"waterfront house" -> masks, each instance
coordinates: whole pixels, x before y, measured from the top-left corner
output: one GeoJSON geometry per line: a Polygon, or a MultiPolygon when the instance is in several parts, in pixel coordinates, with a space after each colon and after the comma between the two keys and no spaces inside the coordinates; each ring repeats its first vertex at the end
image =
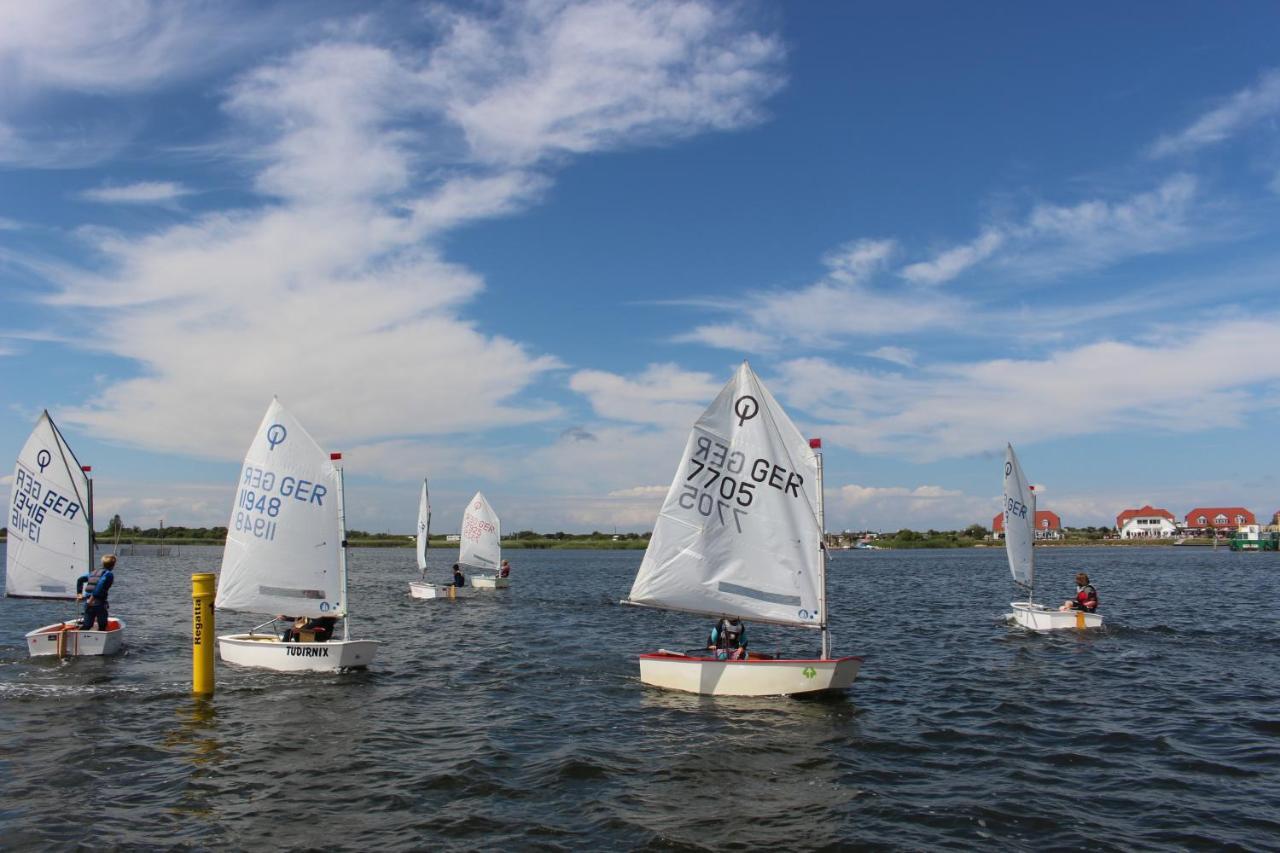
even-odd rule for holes
{"type": "Polygon", "coordinates": [[[1148,538],[1169,538],[1177,533],[1176,517],[1169,511],[1161,508],[1155,508],[1148,504],[1138,509],[1126,509],[1116,516],[1116,530],[1121,539],[1148,538]]]}
{"type": "MultiPolygon", "coordinates": [[[[1057,514],[1049,510],[1037,510],[1035,516],[1035,534],[1037,539],[1060,539],[1064,537],[1061,519],[1057,514]]],[[[1004,539],[1003,513],[999,513],[994,517],[992,525],[993,539],[1004,539]]]]}
{"type": "Polygon", "coordinates": [[[1252,525],[1258,523],[1253,513],[1242,507],[1198,507],[1185,514],[1185,530],[1190,531],[1198,531],[1213,530],[1219,532],[1231,532],[1244,525],[1252,525]]]}

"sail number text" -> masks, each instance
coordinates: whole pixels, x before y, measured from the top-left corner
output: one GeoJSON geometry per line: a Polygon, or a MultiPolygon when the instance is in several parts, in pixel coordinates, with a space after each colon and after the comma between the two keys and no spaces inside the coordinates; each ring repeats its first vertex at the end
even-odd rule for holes
{"type": "Polygon", "coordinates": [[[756,486],[770,487],[799,498],[799,488],[803,483],[803,477],[759,456],[749,465],[744,454],[708,437],[699,435],[678,503],[680,507],[697,511],[706,518],[716,517],[726,527],[731,518],[738,533],[742,533],[742,522],[754,500],[756,486]]]}
{"type": "Polygon", "coordinates": [[[41,527],[49,513],[73,520],[80,511],[80,504],[43,485],[40,481],[20,465],[17,469],[13,487],[12,513],[9,525],[10,529],[22,535],[31,542],[39,542],[41,527]]]}
{"type": "Polygon", "coordinates": [[[246,466],[236,500],[236,510],[232,525],[235,530],[269,541],[275,538],[280,513],[287,501],[297,501],[305,504],[322,506],[328,488],[322,484],[290,476],[278,477],[274,472],[254,466],[246,466]]]}
{"type": "Polygon", "coordinates": [[[1024,503],[1013,498],[1006,497],[1006,501],[1005,516],[1007,520],[1009,517],[1024,519],[1027,517],[1028,506],[1024,503]]]}

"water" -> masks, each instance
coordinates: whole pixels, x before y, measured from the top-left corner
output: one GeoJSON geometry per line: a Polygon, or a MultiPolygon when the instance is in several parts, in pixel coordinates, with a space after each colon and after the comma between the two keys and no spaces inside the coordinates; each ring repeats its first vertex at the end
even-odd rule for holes
{"type": "MultiPolygon", "coordinates": [[[[356,550],[351,559],[356,634],[385,641],[371,670],[334,675],[282,675],[220,666],[212,702],[190,699],[190,573],[217,569],[219,549],[185,548],[170,556],[122,558],[112,611],[129,622],[128,653],[108,660],[31,661],[21,634],[69,613],[67,604],[0,599],[0,849],[65,847],[291,849],[428,849],[964,848],[992,842],[1003,848],[1274,848],[1280,845],[1280,683],[1276,680],[1280,555],[1185,549],[1046,549],[1040,553],[1041,600],[1066,598],[1076,569],[1087,569],[1099,588],[1108,629],[1097,635],[1028,636],[1001,624],[1011,590],[1001,550],[836,553],[830,575],[835,651],[867,658],[850,692],[828,699],[714,699],[662,692],[639,685],[635,651],[696,646],[708,627],[706,620],[621,606],[641,552],[513,551],[515,588],[459,602],[409,600],[411,550],[356,550]]],[[[811,654],[815,635],[752,626],[752,648],[811,654]]],[[[220,631],[248,628],[253,617],[219,613],[220,631]]],[[[450,555],[432,554],[438,580],[450,555]]]]}

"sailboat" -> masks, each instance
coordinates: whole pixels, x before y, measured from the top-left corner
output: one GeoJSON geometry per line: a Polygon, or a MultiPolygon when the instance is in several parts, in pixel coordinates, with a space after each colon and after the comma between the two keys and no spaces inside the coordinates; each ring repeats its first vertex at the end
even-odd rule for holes
{"type": "MultiPolygon", "coordinates": [[[[95,543],[94,538],[91,468],[80,464],[46,409],[41,416],[16,460],[11,492],[6,559],[6,597],[66,600],[76,600],[76,581],[93,567],[95,543]]],[[[80,629],[80,618],[45,625],[25,634],[30,656],[83,656],[116,654],[123,646],[125,621],[109,616],[106,631],[80,629]]]]}
{"type": "Polygon", "coordinates": [[[803,694],[849,688],[863,663],[861,657],[831,657],[825,578],[826,572],[821,441],[806,441],[745,360],[694,426],[626,603],[712,617],[739,617],[745,621],[817,630],[821,635],[821,656],[801,659],[776,658],[751,652],[745,660],[718,660],[714,651],[681,653],[663,650],[638,656],[642,683],[705,695],[753,696],[803,694]]]}
{"type": "Polygon", "coordinates": [[[499,518],[482,493],[477,492],[464,511],[461,530],[459,561],[469,578],[469,584],[478,589],[508,588],[510,582],[509,578],[498,577],[498,573],[501,563],[501,538],[499,518]]]}
{"type": "Polygon", "coordinates": [[[441,597],[448,595],[443,586],[426,582],[425,578],[431,514],[427,481],[424,477],[419,506],[416,541],[417,562],[420,573],[420,579],[409,583],[410,593],[413,598],[426,599],[441,597]]]}
{"type": "Polygon", "coordinates": [[[376,654],[378,641],[352,639],[347,590],[347,565],[341,453],[326,454],[292,414],[273,398],[245,457],[231,514],[215,601],[216,608],[241,612],[285,614],[295,617],[343,619],[343,639],[323,642],[287,642],[273,630],[261,634],[258,630],[275,623],[274,619],[243,634],[219,635],[219,654],[225,662],[282,671],[325,671],[369,666],[376,654]]]}
{"type": "Polygon", "coordinates": [[[1036,505],[1035,490],[1027,481],[1012,446],[1008,443],[1005,457],[1003,495],[1004,499],[1003,522],[1005,533],[1006,553],[1015,585],[1027,591],[1027,601],[1010,603],[1014,611],[1006,616],[1016,624],[1034,631],[1102,627],[1102,618],[1099,614],[1076,610],[1060,611],[1034,602],[1035,550],[1034,546],[1036,505]]]}

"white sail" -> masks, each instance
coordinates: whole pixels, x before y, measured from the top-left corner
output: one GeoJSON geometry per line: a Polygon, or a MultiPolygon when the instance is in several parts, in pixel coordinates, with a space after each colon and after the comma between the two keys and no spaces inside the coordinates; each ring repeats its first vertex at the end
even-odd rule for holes
{"type": "Polygon", "coordinates": [[[1014,582],[1029,589],[1034,585],[1034,551],[1033,546],[1035,506],[1034,494],[1024,475],[1012,446],[1008,444],[1004,466],[1003,495],[1004,499],[1003,522],[1005,533],[1006,552],[1014,582]]]}
{"type": "Polygon", "coordinates": [[[223,609],[295,616],[344,616],[347,611],[344,589],[339,469],[296,419],[274,398],[245,457],[229,522],[215,605],[223,609]]]}
{"type": "Polygon", "coordinates": [[[45,598],[74,599],[76,579],[88,572],[92,560],[93,540],[91,496],[89,479],[46,410],[18,455],[15,467],[6,522],[8,533],[5,592],[7,596],[45,598]]]}
{"type": "Polygon", "coordinates": [[[418,569],[424,573],[427,567],[427,552],[430,526],[431,510],[429,501],[427,481],[424,479],[419,506],[416,543],[418,569]]]}
{"type": "Polygon", "coordinates": [[[629,596],[630,603],[716,616],[735,615],[758,621],[818,628],[826,625],[826,614],[821,611],[824,586],[817,455],[745,361],[693,428],[629,596]]]}
{"type": "Polygon", "coordinates": [[[501,557],[500,538],[500,520],[481,492],[477,492],[464,511],[460,535],[461,540],[459,562],[483,573],[496,573],[500,566],[501,557]]]}

